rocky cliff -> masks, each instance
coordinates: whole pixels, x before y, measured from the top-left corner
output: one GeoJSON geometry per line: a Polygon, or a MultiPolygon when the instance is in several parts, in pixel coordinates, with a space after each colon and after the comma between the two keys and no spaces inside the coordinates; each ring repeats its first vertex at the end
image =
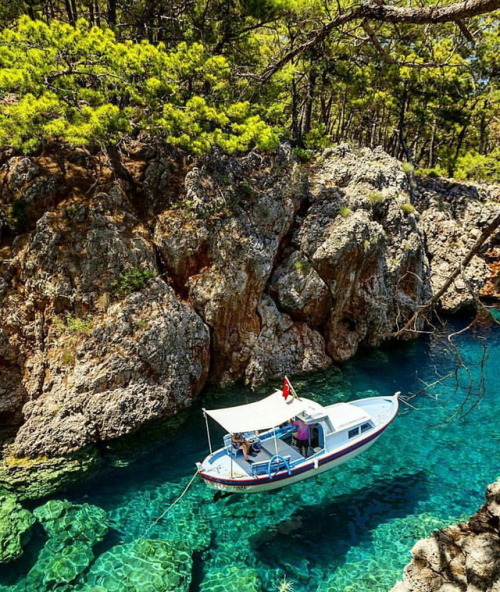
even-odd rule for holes
{"type": "Polygon", "coordinates": [[[487,503],[467,522],[435,532],[432,537],[419,541],[412,550],[413,558],[405,569],[403,581],[397,583],[391,592],[457,592],[465,590],[472,592],[487,591],[495,592],[500,589],[500,480],[491,485],[487,488],[487,503]]]}
{"type": "MultiPolygon", "coordinates": [[[[317,370],[352,356],[360,346],[377,347],[435,292],[500,209],[499,190],[432,180],[420,185],[403,171],[400,163],[379,150],[351,151],[346,145],[327,151],[315,162],[299,163],[286,145],[273,157],[251,153],[235,159],[215,153],[197,162],[135,141],[118,153],[93,155],[82,150],[65,153],[54,149],[34,158],[3,154],[0,169],[0,423],[15,425],[16,436],[9,453],[19,456],[59,455],[132,432],[147,423],[170,416],[191,403],[208,380],[225,386],[240,379],[255,385],[270,379],[317,370]]],[[[454,311],[473,302],[469,287],[498,298],[497,236],[488,243],[489,259],[477,255],[441,301],[443,310],[454,311]]]]}

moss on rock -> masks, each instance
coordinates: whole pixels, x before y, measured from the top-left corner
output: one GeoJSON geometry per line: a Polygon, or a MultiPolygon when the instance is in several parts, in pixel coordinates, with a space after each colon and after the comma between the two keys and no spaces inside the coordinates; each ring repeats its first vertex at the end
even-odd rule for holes
{"type": "Polygon", "coordinates": [[[21,506],[13,495],[5,494],[0,494],[0,563],[5,563],[13,560],[19,557],[23,551],[23,545],[28,541],[31,528],[35,521],[32,514],[21,506]]]}
{"type": "Polygon", "coordinates": [[[90,447],[86,449],[65,457],[49,458],[45,457],[33,458],[20,458],[9,456],[5,457],[0,463],[0,492],[15,493],[18,499],[37,499],[51,495],[68,485],[88,475],[98,467],[101,459],[96,449],[90,447]]]}

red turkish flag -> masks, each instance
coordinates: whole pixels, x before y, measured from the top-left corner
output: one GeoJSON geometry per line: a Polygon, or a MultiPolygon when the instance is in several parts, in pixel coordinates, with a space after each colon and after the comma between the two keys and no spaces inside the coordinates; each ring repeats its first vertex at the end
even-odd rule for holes
{"type": "Polygon", "coordinates": [[[282,388],[282,394],[285,400],[287,399],[287,398],[290,394],[291,389],[291,385],[288,379],[288,378],[285,377],[282,388]]]}

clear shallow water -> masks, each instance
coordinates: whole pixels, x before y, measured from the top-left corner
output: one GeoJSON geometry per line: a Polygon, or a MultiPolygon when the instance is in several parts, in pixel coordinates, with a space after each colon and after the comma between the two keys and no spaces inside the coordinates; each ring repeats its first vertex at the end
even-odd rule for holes
{"type": "MultiPolygon", "coordinates": [[[[147,538],[187,542],[193,551],[193,579],[188,592],[277,590],[277,582],[285,576],[297,592],[376,592],[389,590],[400,576],[414,542],[436,529],[464,519],[483,504],[485,487],[500,475],[500,327],[485,326],[455,339],[467,369],[457,369],[457,358],[443,336],[357,356],[346,365],[294,382],[297,391],[324,404],[401,390],[405,396],[415,395],[382,437],[370,450],[348,463],[325,474],[272,493],[230,497],[213,503],[213,493],[197,481],[160,522],[152,524],[181,493],[194,473],[194,463],[207,455],[205,429],[199,408],[191,411],[175,436],[149,449],[148,453],[124,468],[111,467],[97,478],[62,496],[72,502],[96,504],[107,512],[111,525],[110,533],[94,550],[96,558],[117,545],[133,543],[147,532],[147,538]],[[448,374],[452,375],[427,390],[422,388],[448,374]]],[[[24,577],[35,564],[46,539],[39,533],[34,536],[23,559],[0,569],[0,591],[34,590],[24,577]]],[[[105,583],[106,562],[98,559],[76,582],[60,588],[54,583],[36,590],[90,590],[93,585],[105,583]]],[[[213,391],[202,404],[208,407],[250,401],[269,392],[269,387],[256,393],[238,387],[230,392],[213,391]]],[[[107,589],[119,592],[128,588],[110,582],[107,589]]],[[[141,592],[159,589],[142,585],[141,592]]]]}

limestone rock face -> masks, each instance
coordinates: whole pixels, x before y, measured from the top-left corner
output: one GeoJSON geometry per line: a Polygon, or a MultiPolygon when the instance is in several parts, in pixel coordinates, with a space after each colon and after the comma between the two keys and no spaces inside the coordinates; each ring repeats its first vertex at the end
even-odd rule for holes
{"type": "Polygon", "coordinates": [[[264,297],[257,310],[261,321],[261,328],[253,349],[252,354],[246,369],[245,377],[250,383],[257,384],[265,382],[269,377],[278,378],[288,374],[297,373],[305,373],[324,368],[331,364],[331,359],[326,355],[324,340],[320,333],[311,328],[305,323],[293,322],[289,316],[279,312],[273,300],[268,297],[264,297]]]}
{"type": "Polygon", "coordinates": [[[185,186],[187,199],[192,206],[191,215],[196,219],[180,222],[178,217],[166,212],[160,218],[156,229],[155,238],[166,265],[181,284],[180,292],[185,293],[194,308],[211,329],[213,356],[211,370],[211,378],[223,384],[228,384],[243,377],[260,333],[261,325],[257,309],[265,291],[281,242],[292,224],[300,196],[293,194],[282,171],[273,171],[273,163],[251,154],[239,161],[220,156],[218,161],[209,161],[202,167],[193,169],[186,177],[185,186]]]}
{"type": "MultiPolygon", "coordinates": [[[[381,151],[354,153],[343,147],[327,153],[323,161],[310,176],[310,206],[292,241],[299,250],[294,253],[295,261],[302,261],[315,271],[308,284],[309,291],[316,285],[314,302],[318,302],[316,322],[323,322],[327,353],[333,360],[346,360],[354,354],[361,343],[373,346],[379,345],[386,334],[398,327],[398,319],[408,316],[429,295],[426,283],[419,280],[428,274],[428,263],[424,249],[424,237],[413,214],[407,215],[401,210],[408,186],[408,181],[398,162],[381,151]]],[[[291,282],[292,289],[301,290],[300,282],[297,287],[291,282]]],[[[279,290],[280,303],[284,298],[283,290],[279,290]]]]}
{"type": "MultiPolygon", "coordinates": [[[[347,360],[361,346],[375,347],[403,326],[412,313],[438,289],[443,275],[451,273],[498,209],[499,197],[493,190],[434,181],[417,185],[406,177],[399,162],[378,149],[354,151],[343,145],[326,151],[316,162],[303,165],[295,161],[290,147],[284,144],[276,155],[229,157],[216,151],[195,162],[161,148],[133,141],[122,156],[91,155],[84,150],[31,157],[5,157],[0,168],[2,238],[0,254],[0,423],[19,426],[11,454],[19,456],[58,456],[135,431],[145,424],[166,418],[191,404],[208,380],[222,386],[241,380],[257,386],[272,378],[320,370],[337,360],[347,360]]],[[[471,302],[467,285],[479,290],[495,265],[496,239],[490,240],[488,266],[479,255],[442,303],[444,310],[455,310],[471,302]]]]}
{"type": "Polygon", "coordinates": [[[113,183],[106,192],[98,191],[86,200],[69,199],[61,202],[38,218],[32,231],[16,237],[10,249],[10,258],[4,261],[3,290],[0,294],[2,325],[0,332],[0,366],[2,370],[2,388],[9,394],[0,398],[0,411],[11,421],[24,419],[12,451],[19,456],[58,455],[82,448],[89,444],[127,434],[148,422],[166,417],[189,405],[205,383],[209,361],[209,335],[207,327],[193,309],[178,299],[173,289],[160,277],[144,282],[139,291],[124,295],[120,293],[120,278],[130,270],[141,270],[158,275],[155,247],[144,224],[140,221],[121,185],[113,183]]]}
{"type": "Polygon", "coordinates": [[[111,439],[124,435],[153,420],[172,415],[189,404],[204,383],[208,366],[208,331],[201,320],[190,308],[178,301],[171,289],[160,280],[153,280],[150,286],[141,293],[130,294],[124,301],[110,307],[102,320],[80,344],[64,336],[58,337],[70,346],[74,357],[68,370],[65,360],[56,359],[51,365],[51,375],[44,380],[42,395],[24,406],[25,421],[17,435],[15,449],[18,454],[29,456],[42,449],[46,454],[57,455],[59,450],[73,451],[93,442],[111,439]]]}
{"type": "Polygon", "coordinates": [[[403,580],[397,583],[391,592],[450,592],[454,590],[489,591],[500,589],[500,480],[487,488],[487,502],[469,521],[434,533],[433,537],[419,541],[412,550],[413,559],[404,570],[403,580]]]}
{"type": "MultiPolygon", "coordinates": [[[[419,193],[423,208],[421,222],[426,238],[426,244],[428,255],[432,262],[431,287],[433,292],[438,291],[452,271],[457,267],[480,236],[482,231],[500,212],[500,188],[493,187],[488,191],[480,187],[432,180],[421,186],[419,193]]],[[[489,259],[476,255],[443,296],[440,304],[444,311],[454,313],[464,307],[473,305],[473,293],[482,293],[489,296],[495,297],[497,290],[495,282],[498,261],[495,250],[491,249],[489,259]],[[486,286],[491,276],[490,287],[486,286]]],[[[491,247],[500,240],[497,234],[490,243],[491,247]]]]}
{"type": "Polygon", "coordinates": [[[328,287],[311,263],[305,259],[301,259],[301,252],[293,251],[274,272],[270,289],[270,293],[276,300],[281,310],[285,311],[294,319],[305,322],[312,327],[320,325],[325,319],[331,307],[331,295],[328,287]]]}

